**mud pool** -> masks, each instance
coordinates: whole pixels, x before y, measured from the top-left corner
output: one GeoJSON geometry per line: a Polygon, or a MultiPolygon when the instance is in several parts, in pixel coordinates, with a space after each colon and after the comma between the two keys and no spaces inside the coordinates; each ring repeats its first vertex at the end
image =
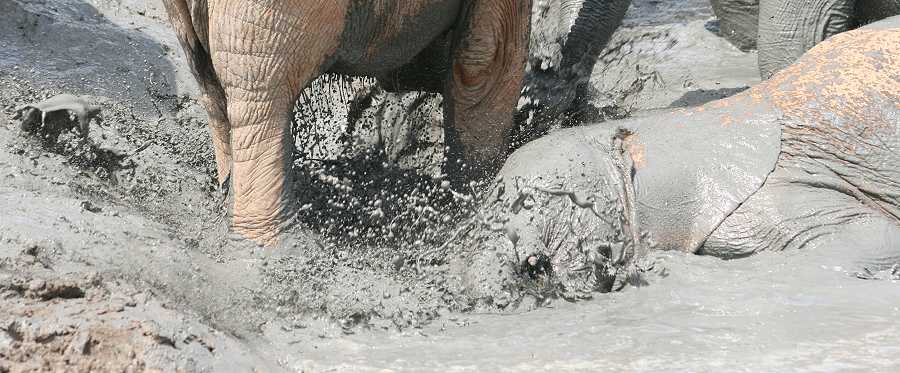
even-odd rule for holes
{"type": "MultiPolygon", "coordinates": [[[[197,93],[158,0],[0,0],[0,52],[0,256],[0,372],[59,371],[68,365],[84,371],[291,371],[295,372],[616,371],[895,371],[900,369],[900,273],[894,270],[873,274],[840,267],[842,252],[780,252],[729,261],[671,252],[654,253],[643,284],[573,303],[553,298],[536,307],[524,304],[499,310],[468,305],[456,295],[447,264],[416,271],[414,258],[430,248],[405,244],[422,238],[401,235],[376,247],[336,246],[297,230],[297,250],[278,256],[244,245],[227,236],[222,194],[217,189],[203,110],[190,98],[197,93]],[[91,148],[65,139],[50,146],[20,131],[12,115],[16,108],[59,93],[86,95],[102,106],[103,124],[91,130],[91,148]]],[[[662,108],[694,105],[734,94],[758,81],[755,54],[741,52],[716,35],[710,7],[704,0],[664,1],[635,0],[623,27],[617,32],[593,73],[591,104],[611,116],[642,115],[662,108]]],[[[438,244],[454,230],[436,214],[429,237],[438,244]]],[[[416,197],[435,193],[435,184],[424,177],[421,189],[401,190],[416,197]]]]}

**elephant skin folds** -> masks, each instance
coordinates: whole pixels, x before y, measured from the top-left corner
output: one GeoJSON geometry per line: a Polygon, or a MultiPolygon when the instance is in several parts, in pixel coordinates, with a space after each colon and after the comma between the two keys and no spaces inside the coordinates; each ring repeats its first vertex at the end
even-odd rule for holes
{"type": "Polygon", "coordinates": [[[599,247],[612,247],[616,241],[631,245],[622,228],[622,193],[615,192],[624,184],[633,183],[637,220],[629,224],[640,228],[642,245],[733,258],[768,249],[847,247],[859,242],[858,255],[844,255],[852,263],[882,261],[895,256],[900,236],[900,119],[900,16],[861,29],[836,36],[813,48],[797,62],[774,77],[738,95],[691,109],[674,110],[661,114],[558,131],[529,144],[511,155],[501,174],[503,180],[496,193],[512,206],[504,229],[519,258],[530,258],[538,252],[548,255],[558,272],[581,265],[570,261],[585,260],[585,242],[598,242],[599,247]],[[633,171],[622,174],[616,171],[616,139],[623,135],[620,150],[633,171]],[[865,234],[877,230],[885,233],[875,238],[865,234]],[[568,241],[558,235],[578,236],[568,241]]]}
{"type": "Polygon", "coordinates": [[[384,1],[301,1],[265,2],[245,1],[165,0],[166,9],[201,89],[201,99],[209,115],[220,185],[231,181],[233,231],[264,246],[276,246],[282,231],[290,227],[297,207],[293,191],[291,119],[295,99],[317,76],[331,72],[387,78],[397,69],[417,70],[406,65],[423,53],[449,56],[449,66],[432,66],[426,57],[422,58],[423,79],[432,84],[411,88],[434,89],[434,82],[442,82],[451,162],[447,162],[447,173],[461,181],[484,176],[496,168],[506,156],[515,106],[522,88],[528,47],[531,0],[490,0],[470,2],[458,0],[384,1]]]}

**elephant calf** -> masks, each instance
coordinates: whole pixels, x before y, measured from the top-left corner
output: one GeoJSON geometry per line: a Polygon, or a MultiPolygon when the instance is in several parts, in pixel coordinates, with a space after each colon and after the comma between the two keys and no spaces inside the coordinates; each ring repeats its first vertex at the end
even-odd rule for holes
{"type": "Polygon", "coordinates": [[[494,192],[494,222],[502,222],[503,236],[490,233],[494,247],[514,247],[518,260],[544,258],[565,286],[595,286],[602,278],[597,263],[610,267],[651,247],[735,258],[766,250],[810,248],[874,270],[900,262],[900,16],[829,38],[769,80],[735,96],[690,109],[557,131],[514,152],[499,173],[502,177],[494,192]]]}
{"type": "Polygon", "coordinates": [[[237,232],[261,244],[272,245],[288,219],[291,154],[290,117],[296,97],[316,77],[326,72],[373,76],[402,85],[408,83],[443,90],[445,114],[452,156],[465,162],[450,162],[457,174],[464,166],[472,172],[488,169],[504,160],[514,110],[521,90],[526,62],[531,0],[382,0],[378,1],[316,0],[256,1],[248,0],[164,0],[165,7],[202,92],[201,102],[207,110],[215,151],[219,182],[223,184],[231,177],[234,198],[232,227],[237,232]]]}

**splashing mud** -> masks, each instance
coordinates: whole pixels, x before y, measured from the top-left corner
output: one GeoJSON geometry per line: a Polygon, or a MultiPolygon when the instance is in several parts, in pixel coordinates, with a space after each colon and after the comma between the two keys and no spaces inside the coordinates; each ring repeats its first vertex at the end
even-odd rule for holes
{"type": "MultiPolygon", "coordinates": [[[[836,253],[768,253],[733,261],[673,253],[651,253],[646,271],[619,292],[588,292],[569,297],[551,280],[550,255],[511,259],[511,248],[487,246],[502,232],[473,229],[486,224],[477,207],[485,202],[480,186],[451,186],[440,173],[444,157],[439,95],[385,93],[370,80],[323,77],[299,99],[295,128],[298,225],[291,233],[297,244],[275,253],[231,238],[227,230],[226,198],[218,189],[204,111],[191,98],[198,94],[158,0],[56,0],[39,2],[12,0],[0,2],[0,10],[11,22],[0,22],[0,208],[0,334],[0,372],[57,371],[67,367],[105,371],[444,371],[896,370],[900,331],[895,321],[900,314],[895,270],[853,273],[835,264],[836,253]],[[63,92],[87,96],[102,109],[103,125],[93,122],[86,140],[76,131],[22,131],[11,118],[17,108],[63,92]]],[[[657,108],[697,104],[734,93],[756,81],[755,54],[737,51],[710,31],[707,1],[664,2],[636,0],[624,24],[600,59],[573,121],[639,115],[657,108]]]]}

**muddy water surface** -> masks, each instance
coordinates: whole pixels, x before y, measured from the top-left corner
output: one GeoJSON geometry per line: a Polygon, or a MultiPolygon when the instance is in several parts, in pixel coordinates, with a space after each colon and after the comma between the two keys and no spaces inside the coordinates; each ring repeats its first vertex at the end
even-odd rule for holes
{"type": "Polygon", "coordinates": [[[426,328],[401,334],[365,333],[333,339],[313,339],[288,350],[300,353],[292,365],[315,370],[341,367],[350,371],[363,368],[416,371],[749,371],[897,371],[900,367],[900,284],[889,281],[868,281],[855,278],[852,273],[811,252],[765,253],[752,258],[730,261],[672,253],[659,254],[649,286],[629,289],[621,293],[599,295],[593,300],[577,304],[557,303],[553,307],[516,315],[460,315],[458,320],[446,319],[426,328]]]}

